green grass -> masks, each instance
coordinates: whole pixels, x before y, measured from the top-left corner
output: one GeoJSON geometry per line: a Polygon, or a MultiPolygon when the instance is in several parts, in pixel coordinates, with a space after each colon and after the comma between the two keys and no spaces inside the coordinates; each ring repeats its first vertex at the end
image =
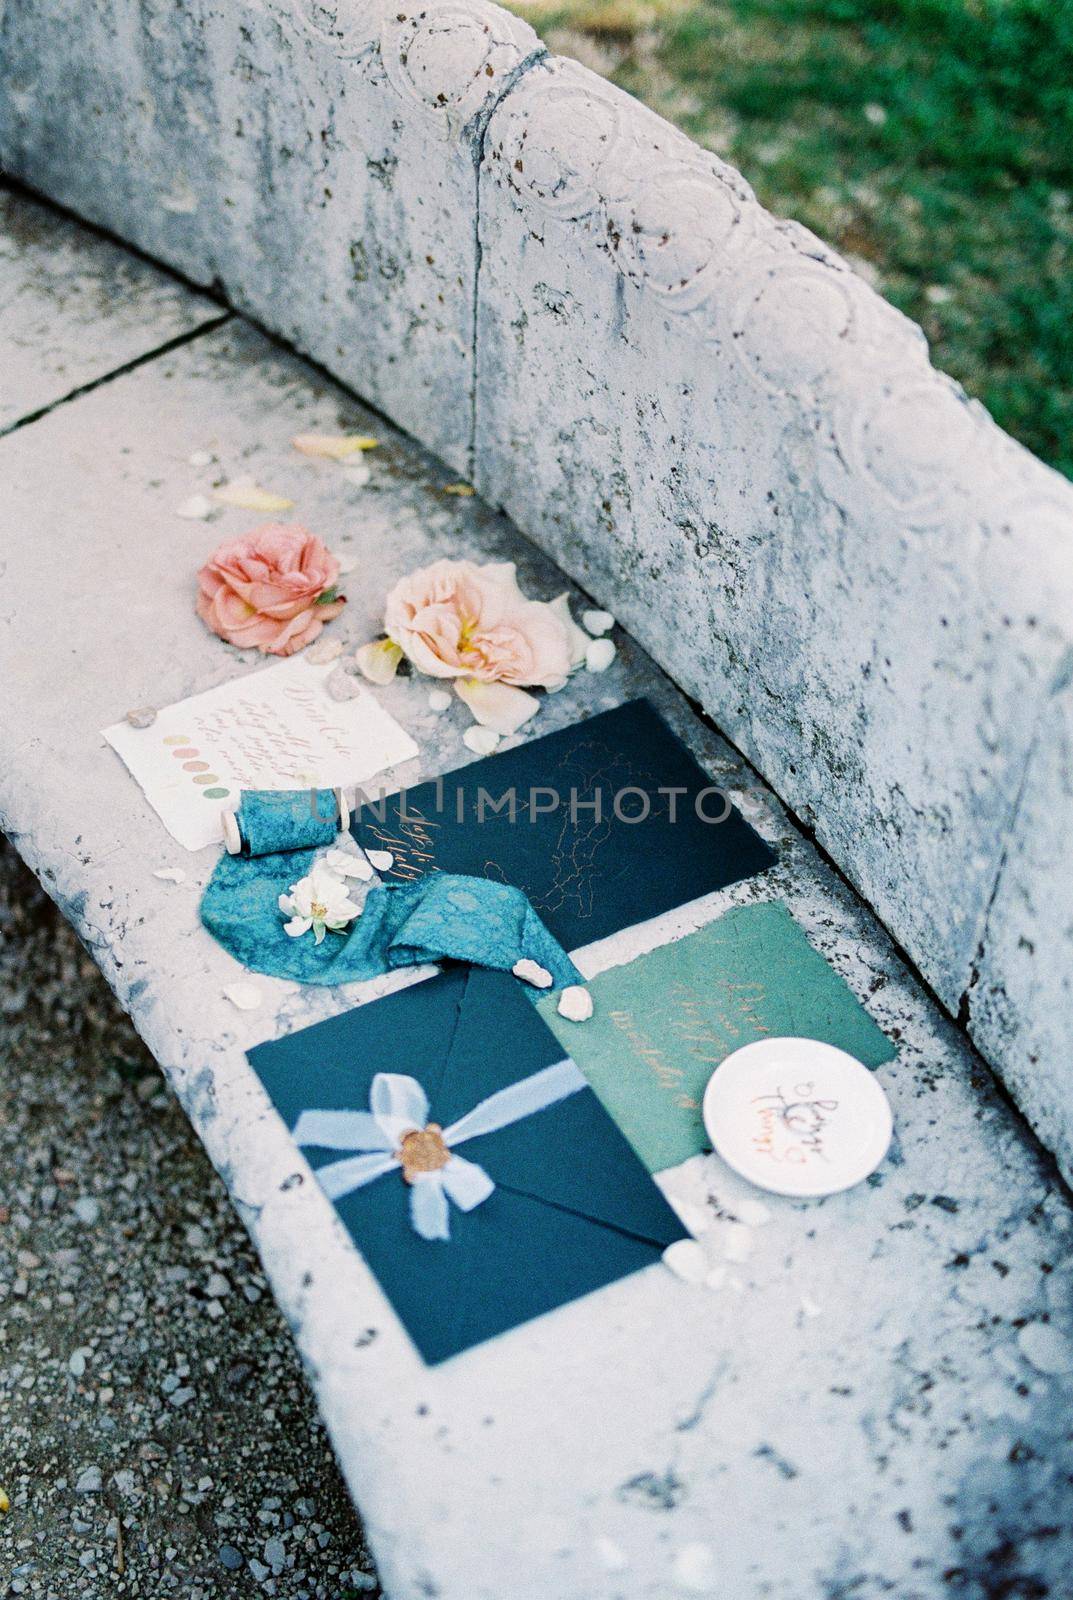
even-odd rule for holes
{"type": "Polygon", "coordinates": [[[797,218],[848,255],[886,297],[925,327],[936,362],[985,403],[999,423],[1046,460],[1073,478],[1073,0],[673,0],[517,0],[516,6],[564,53],[579,55],[740,167],[770,210],[797,218]]]}

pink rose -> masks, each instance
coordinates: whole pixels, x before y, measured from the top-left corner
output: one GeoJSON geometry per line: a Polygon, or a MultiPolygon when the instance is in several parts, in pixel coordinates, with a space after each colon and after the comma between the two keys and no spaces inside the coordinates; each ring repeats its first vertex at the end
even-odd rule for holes
{"type": "Polygon", "coordinates": [[[564,621],[549,604],[527,600],[518,587],[513,562],[479,566],[469,561],[441,560],[400,580],[387,597],[384,624],[387,636],[397,644],[418,670],[435,677],[476,679],[480,682],[561,687],[572,669],[571,647],[564,621]]]}
{"type": "Polygon", "coordinates": [[[295,653],[317,637],[324,623],[341,613],[345,600],[321,598],[333,587],[339,573],[338,563],[317,537],[301,526],[266,523],[245,535],[222,544],[198,573],[197,615],[219,636],[238,647],[256,647],[266,653],[284,656],[295,653]]]}

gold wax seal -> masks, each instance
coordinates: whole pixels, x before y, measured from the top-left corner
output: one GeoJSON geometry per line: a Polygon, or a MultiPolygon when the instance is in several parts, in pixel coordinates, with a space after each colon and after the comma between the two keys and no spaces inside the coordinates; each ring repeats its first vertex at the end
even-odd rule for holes
{"type": "Polygon", "coordinates": [[[450,1161],[451,1154],[443,1139],[441,1126],[431,1122],[425,1129],[414,1129],[404,1135],[396,1155],[402,1165],[404,1180],[411,1185],[419,1175],[440,1170],[450,1161]]]}

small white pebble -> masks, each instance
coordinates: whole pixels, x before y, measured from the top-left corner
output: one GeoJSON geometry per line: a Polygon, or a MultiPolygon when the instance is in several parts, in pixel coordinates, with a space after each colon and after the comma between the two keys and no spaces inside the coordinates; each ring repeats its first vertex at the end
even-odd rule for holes
{"type": "Polygon", "coordinates": [[[695,1285],[700,1285],[705,1281],[708,1271],[708,1262],[704,1249],[693,1239],[676,1240],[663,1251],[662,1260],[672,1273],[683,1281],[695,1285]]]}
{"type": "Polygon", "coordinates": [[[495,751],[500,741],[500,734],[491,728],[476,723],[468,727],[463,734],[463,742],[470,750],[479,755],[488,755],[495,751]]]}
{"type": "Polygon", "coordinates": [[[214,502],[202,494],[193,494],[176,507],[175,515],[187,520],[203,520],[209,517],[214,509],[214,502]]]}
{"type": "Polygon", "coordinates": [[[211,464],[215,459],[214,455],[210,451],[203,449],[199,449],[194,451],[189,455],[188,460],[189,464],[194,467],[199,468],[205,467],[211,464]]]}
{"type": "Polygon", "coordinates": [[[757,1227],[764,1226],[772,1220],[772,1213],[768,1207],[758,1200],[747,1199],[735,1205],[734,1209],[740,1222],[749,1227],[757,1227]]]}
{"type": "Polygon", "coordinates": [[[143,729],[149,727],[156,719],[157,713],[154,707],[141,707],[130,710],[125,713],[125,719],[129,725],[137,729],[143,729]]]}
{"type": "Polygon", "coordinates": [[[822,1307],[807,1294],[802,1294],[800,1299],[801,1309],[804,1315],[809,1318],[814,1318],[822,1314],[822,1307]]]}
{"type": "Polygon", "coordinates": [[[558,1014],[569,1020],[579,1023],[589,1020],[593,1014],[593,1002],[590,992],[582,985],[570,985],[563,989],[557,1007],[558,1014]]]}
{"type": "Polygon", "coordinates": [[[551,974],[534,960],[527,958],[522,958],[514,964],[512,971],[514,976],[527,983],[537,988],[542,989],[550,988],[553,981],[551,974]]]}
{"type": "Polygon", "coordinates": [[[683,1592],[691,1594],[707,1594],[712,1592],[716,1581],[717,1570],[714,1552],[709,1545],[697,1542],[683,1546],[674,1559],[672,1570],[675,1585],[683,1592]]]}
{"type": "Polygon", "coordinates": [[[377,872],[383,872],[389,870],[395,861],[392,851],[371,849],[365,852],[368,860],[377,872]]]}
{"type": "Polygon", "coordinates": [[[334,660],[342,654],[343,648],[343,642],[336,636],[327,636],[319,639],[304,652],[304,658],[309,664],[316,665],[326,664],[334,660]]]}
{"type": "Polygon", "coordinates": [[[224,987],[223,994],[238,1010],[249,1011],[258,1009],[262,1002],[261,992],[255,985],[239,981],[224,987]]]}
{"type": "Polygon", "coordinates": [[[585,659],[586,668],[591,672],[602,672],[607,670],[612,664],[617,653],[615,644],[608,638],[598,638],[591,641],[586,650],[585,659]]]}
{"type": "Polygon", "coordinates": [[[594,1541],[596,1554],[604,1570],[610,1573],[622,1572],[628,1568],[628,1559],[624,1551],[616,1542],[605,1536],[600,1536],[594,1541]]]}
{"type": "Polygon", "coordinates": [[[330,698],[337,702],[343,702],[360,697],[364,692],[360,678],[344,664],[339,664],[325,681],[325,688],[330,698]]]}
{"type": "Polygon", "coordinates": [[[434,713],[439,714],[449,709],[452,699],[450,693],[442,689],[432,689],[428,695],[428,706],[434,713]]]}
{"type": "Polygon", "coordinates": [[[371,480],[371,470],[361,459],[342,468],[342,475],[351,486],[362,488],[371,480]]]}
{"type": "Polygon", "coordinates": [[[186,878],[186,870],[176,867],[167,867],[153,870],[153,876],[158,879],[176,884],[184,882],[186,878]]]}
{"type": "Polygon", "coordinates": [[[864,116],[870,125],[878,127],[884,125],[888,118],[888,113],[882,105],[871,101],[863,107],[864,116]]]}
{"type": "Polygon", "coordinates": [[[608,611],[591,609],[584,612],[582,618],[585,629],[593,636],[599,636],[608,632],[615,624],[615,619],[608,611]]]}

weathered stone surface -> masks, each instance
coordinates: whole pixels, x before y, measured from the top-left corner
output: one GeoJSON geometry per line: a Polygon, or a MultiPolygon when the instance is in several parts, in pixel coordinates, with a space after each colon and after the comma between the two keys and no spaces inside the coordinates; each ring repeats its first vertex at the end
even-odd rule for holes
{"type": "MultiPolygon", "coordinates": [[[[774,872],[582,952],[586,976],[705,921],[728,905],[779,894],[899,1044],[899,1059],[879,1073],[895,1104],[896,1146],[871,1184],[815,1205],[771,1199],[746,1263],[735,1247],[721,1291],[691,1288],[656,1267],[432,1370],[425,1370],[246,1064],[246,1047],[395,986],[393,981],[319,993],[258,976],[259,1011],[237,1012],[223,989],[245,975],[197,924],[196,902],[215,855],[178,852],[97,730],[130,706],[203,689],[254,664],[211,637],[192,614],[192,572],[214,540],[257,519],[229,509],[208,526],[171,515],[207,471],[187,459],[199,449],[292,493],[297,516],[358,561],[348,574],[349,612],[332,625],[352,645],[372,632],[386,585],[414,563],[447,554],[518,560],[524,587],[545,597],[559,592],[562,575],[482,503],[443,497],[444,473],[329,383],[238,324],[117,379],[2,441],[5,623],[0,642],[0,817],[92,948],[174,1085],[249,1226],[304,1354],[392,1600],[676,1600],[707,1581],[716,1600],[829,1600],[835,1593],[947,1600],[950,1593],[1062,1593],[1069,1527],[1070,1206],[1052,1170],[965,1045],[899,965],[877,924],[825,867],[768,794],[627,638],[608,673],[581,676],[541,707],[532,735],[647,692],[782,853],[774,872]],[[347,489],[334,467],[289,455],[289,436],[336,422],[382,435],[367,489],[347,489]],[[153,870],[179,863],[188,882],[162,886],[153,870]],[[48,611],[41,609],[41,571],[50,574],[48,611]]],[[[437,717],[417,679],[376,692],[420,742],[422,775],[463,761],[461,705],[437,717]]],[[[754,1194],[713,1161],[698,1164],[698,1194],[745,1223],[754,1194]]]]}
{"type": "Polygon", "coordinates": [[[476,243],[475,129],[537,39],[525,24],[482,0],[430,0],[414,9],[390,0],[196,0],[125,0],[88,8],[77,0],[8,0],[0,10],[0,165],[202,283],[218,282],[229,299],[351,383],[460,470],[467,468],[470,439],[476,243]]]}
{"type": "Polygon", "coordinates": [[[176,338],[220,318],[223,310],[127,252],[93,237],[86,230],[47,207],[0,187],[0,348],[4,354],[0,378],[0,432],[176,338]]]}
{"type": "Polygon", "coordinates": [[[967,987],[1038,715],[1055,668],[1073,637],[1073,488],[1002,436],[983,411],[929,365],[924,339],[812,235],[764,213],[739,175],[579,65],[551,61],[535,65],[501,104],[489,125],[483,170],[476,473],[479,486],[626,621],[666,669],[714,715],[817,834],[906,946],[952,1011],[967,987]]]}
{"type": "Polygon", "coordinates": [[[1070,822],[1073,812],[1073,654],[1059,666],[1049,699],[1035,725],[1032,751],[1020,800],[989,911],[977,970],[966,1000],[969,1031],[984,1055],[1001,1062],[1004,1079],[1048,1147],[1055,1150],[1067,1176],[1073,1178],[1073,874],[1070,858],[1070,822]]]}

